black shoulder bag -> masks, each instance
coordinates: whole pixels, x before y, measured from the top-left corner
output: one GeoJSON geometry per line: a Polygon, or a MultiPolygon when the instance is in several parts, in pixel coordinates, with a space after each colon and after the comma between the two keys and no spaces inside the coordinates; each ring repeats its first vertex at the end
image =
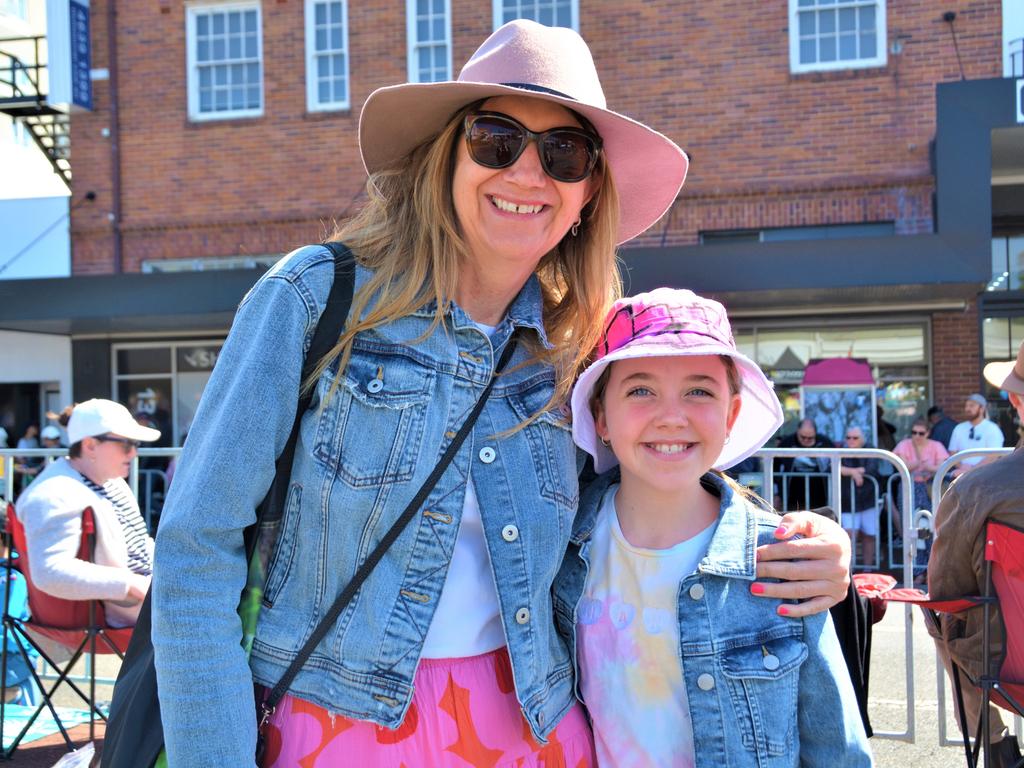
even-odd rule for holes
{"type": "MultiPolygon", "coordinates": [[[[149,768],[155,764],[164,744],[157,691],[157,684],[151,635],[151,616],[150,595],[146,595],[115,684],[100,763],[103,768],[149,768]]],[[[334,278],[326,306],[321,315],[303,366],[301,381],[305,382],[315,369],[317,363],[338,342],[350,309],[354,286],[354,260],[348,248],[338,243],[324,243],[334,256],[334,278]]],[[[301,419],[311,402],[313,392],[309,391],[299,396],[293,427],[287,442],[275,465],[275,477],[267,494],[257,509],[257,521],[245,530],[246,557],[249,563],[257,549],[270,553],[284,509],[301,419]]]]}

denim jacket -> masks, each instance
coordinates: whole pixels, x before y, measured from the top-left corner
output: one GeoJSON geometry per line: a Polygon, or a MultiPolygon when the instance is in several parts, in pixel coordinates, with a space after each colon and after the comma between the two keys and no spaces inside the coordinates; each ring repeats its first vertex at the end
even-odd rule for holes
{"type": "MultiPolygon", "coordinates": [[[[246,577],[242,534],[274,477],[274,463],[291,430],[303,358],[330,290],[332,255],[322,247],[306,247],[287,256],[262,278],[242,302],[194,420],[163,514],[157,539],[153,593],[153,641],[168,755],[172,766],[251,766],[256,736],[252,682],[273,687],[360,564],[413,497],[478,399],[513,332],[545,343],[540,285],[531,277],[490,339],[456,306],[429,336],[433,305],[356,338],[346,371],[331,366],[318,382],[312,406],[303,418],[278,544],[269,565],[263,605],[249,662],[242,651],[236,605],[246,577]],[[338,386],[325,408],[320,405],[336,380],[338,386]]],[[[533,734],[542,742],[574,702],[571,660],[552,620],[551,586],[566,548],[578,499],[577,458],[569,427],[553,412],[510,435],[500,436],[543,408],[554,390],[552,367],[532,361],[521,342],[467,439],[414,520],[392,546],[290,686],[291,693],[336,713],[396,729],[409,707],[422,646],[442,589],[461,517],[467,479],[473,474],[519,701],[533,734]]],[[[368,280],[368,270],[357,268],[356,290],[368,280]]]]}
{"type": "MultiPolygon", "coordinates": [[[[716,475],[708,474],[702,482],[721,498],[719,520],[707,553],[694,573],[682,576],[678,590],[679,652],[694,734],[696,768],[780,768],[784,766],[820,766],[852,768],[871,765],[872,761],[854,692],[828,611],[803,619],[787,619],[776,614],[779,601],[751,595],[748,588],[755,578],[755,547],[772,542],[779,518],[738,495],[716,475]]],[[[605,491],[620,478],[616,469],[601,476],[584,491],[569,550],[555,586],[556,624],[573,649],[572,656],[576,664],[576,607],[583,594],[587,577],[589,541],[605,491]]]]}

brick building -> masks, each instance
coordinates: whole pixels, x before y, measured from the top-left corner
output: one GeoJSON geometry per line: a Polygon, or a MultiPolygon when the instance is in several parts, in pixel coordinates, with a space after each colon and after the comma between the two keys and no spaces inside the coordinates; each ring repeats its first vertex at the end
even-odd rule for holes
{"type": "MultiPolygon", "coordinates": [[[[693,161],[686,187],[665,218],[621,251],[630,291],[672,283],[718,296],[732,310],[739,344],[773,374],[791,417],[797,413],[796,386],[809,359],[851,355],[871,362],[886,415],[902,431],[934,401],[958,417],[963,397],[980,388],[983,361],[1006,357],[1024,335],[1024,125],[1018,125],[1014,66],[1024,70],[1024,8],[994,0],[856,0],[779,0],[759,4],[581,0],[274,0],[120,2],[91,0],[94,111],[72,116],[72,277],[0,284],[0,329],[70,336],[76,397],[109,396],[164,412],[176,443],[184,432],[238,300],[266,264],[298,245],[320,239],[360,204],[365,180],[355,139],[360,106],[372,89],[409,79],[448,79],[494,27],[518,14],[577,28],[591,45],[611,107],[664,131],[688,151],[693,161]]],[[[998,392],[988,391],[995,410],[1005,414],[998,392]]]]}

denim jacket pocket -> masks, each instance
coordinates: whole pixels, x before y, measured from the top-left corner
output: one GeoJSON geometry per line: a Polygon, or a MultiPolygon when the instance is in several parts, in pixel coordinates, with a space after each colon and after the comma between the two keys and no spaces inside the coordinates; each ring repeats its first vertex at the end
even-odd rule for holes
{"type": "MultiPolygon", "coordinates": [[[[317,430],[314,454],[319,461],[351,487],[362,488],[409,480],[414,474],[425,428],[427,405],[431,398],[436,372],[404,356],[392,353],[382,344],[381,348],[356,348],[330,400],[322,410],[317,430]]],[[[334,368],[326,370],[318,384],[320,403],[326,397],[337,375],[334,368]]]]}
{"type": "MultiPolygon", "coordinates": [[[[527,436],[537,473],[540,496],[561,506],[569,515],[563,523],[570,526],[578,503],[578,482],[576,474],[576,449],[572,439],[571,426],[561,413],[549,410],[543,412],[524,429],[527,436]]],[[[523,388],[510,394],[509,401],[517,417],[523,422],[546,407],[553,392],[554,383],[551,378],[545,377],[526,382],[523,388]]]]}
{"type": "MultiPolygon", "coordinates": [[[[275,600],[287,578],[294,558],[295,538],[300,516],[302,486],[297,483],[291,483],[285,502],[285,506],[276,541],[270,541],[273,554],[268,564],[265,584],[262,601],[265,607],[272,607],[275,600]]],[[[261,546],[265,542],[261,538],[261,546]]]]}
{"type": "Polygon", "coordinates": [[[727,649],[720,654],[720,665],[728,686],[737,726],[740,731],[744,747],[763,756],[777,757],[791,754],[795,747],[797,720],[799,668],[809,654],[806,644],[797,637],[782,637],[759,642],[753,638],[752,644],[727,649]]]}

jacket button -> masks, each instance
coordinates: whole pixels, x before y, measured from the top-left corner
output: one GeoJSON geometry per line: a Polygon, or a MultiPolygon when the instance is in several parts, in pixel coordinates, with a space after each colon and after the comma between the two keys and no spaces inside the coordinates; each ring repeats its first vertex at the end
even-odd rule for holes
{"type": "Polygon", "coordinates": [[[691,586],[689,590],[689,596],[694,600],[700,600],[704,597],[705,593],[705,589],[702,585],[698,583],[691,586]]]}
{"type": "Polygon", "coordinates": [[[366,384],[367,391],[373,394],[379,393],[383,389],[384,385],[382,380],[378,378],[374,378],[366,384]]]}
{"type": "Polygon", "coordinates": [[[697,684],[700,689],[704,691],[711,691],[715,686],[715,682],[713,676],[707,673],[704,673],[699,676],[697,680],[697,684]]]}
{"type": "Polygon", "coordinates": [[[524,607],[517,610],[515,615],[515,619],[518,624],[523,625],[529,622],[530,618],[530,611],[524,607]]]}
{"type": "Polygon", "coordinates": [[[502,529],[502,537],[507,542],[514,542],[519,537],[519,530],[515,525],[509,524],[502,529]]]}
{"type": "Polygon", "coordinates": [[[496,453],[494,449],[488,446],[481,449],[478,454],[479,458],[483,463],[488,464],[492,463],[496,457],[496,453]]]}
{"type": "Polygon", "coordinates": [[[777,656],[771,654],[763,656],[763,664],[766,670],[771,671],[777,670],[780,665],[780,661],[777,656]]]}

